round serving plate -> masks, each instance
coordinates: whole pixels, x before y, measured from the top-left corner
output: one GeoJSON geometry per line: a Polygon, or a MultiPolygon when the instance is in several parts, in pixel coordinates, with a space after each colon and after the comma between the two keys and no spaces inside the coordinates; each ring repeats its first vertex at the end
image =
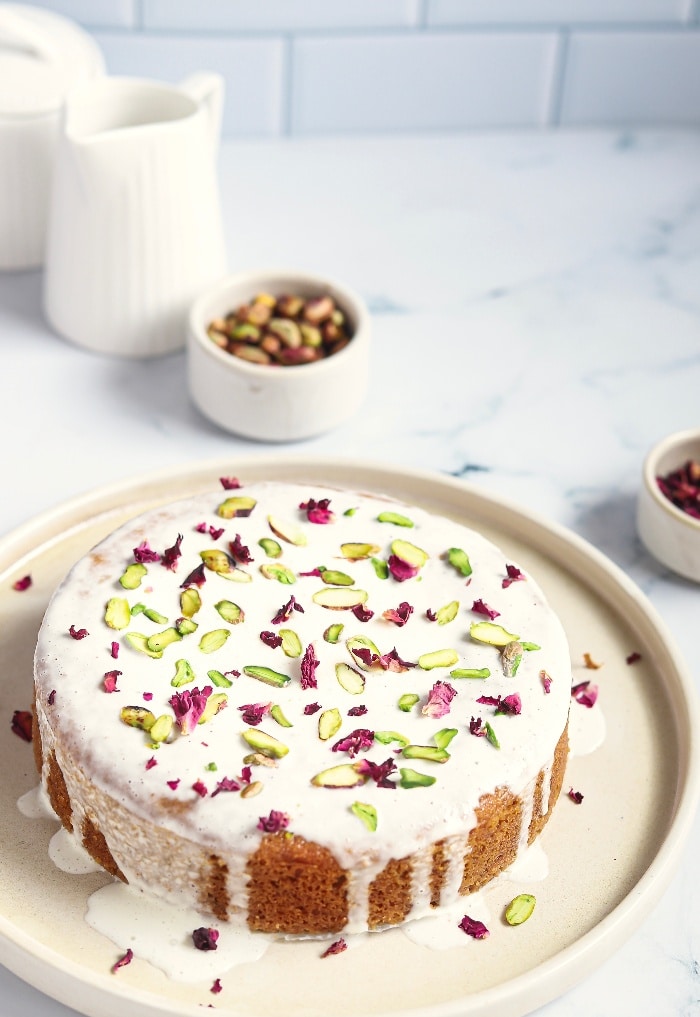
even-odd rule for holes
{"type": "Polygon", "coordinates": [[[0,741],[0,838],[4,848],[0,876],[0,936],[3,964],[42,992],[92,1017],[154,1017],[161,1014],[198,1016],[208,1004],[233,1017],[417,1017],[521,1017],[566,991],[598,965],[637,928],[669,883],[685,842],[700,793],[700,756],[696,734],[698,710],[692,682],[665,626],[639,589],[609,560],[576,535],[450,478],[431,473],[349,461],[257,458],[190,464],[90,492],[33,519],[0,541],[0,723],[5,735],[0,741]],[[454,518],[483,532],[536,577],[566,627],[572,652],[573,682],[592,680],[600,687],[597,709],[604,711],[608,737],[595,753],[569,760],[563,793],[540,840],[549,859],[549,877],[535,885],[500,881],[486,896],[493,916],[489,938],[442,951],[418,945],[397,929],[370,936],[342,954],[321,959],[322,945],[313,941],[273,944],[261,960],[221,973],[223,992],[212,997],[211,984],[174,982],[139,957],[113,975],[111,968],[121,951],[83,920],[89,894],[109,880],[104,874],[68,875],[51,864],[47,845],[58,825],[51,820],[31,820],[19,813],[16,801],[38,783],[30,745],[9,733],[13,711],[31,707],[34,641],[50,594],[73,562],[119,524],[149,507],[205,490],[221,492],[220,477],[235,475],[244,483],[264,479],[306,481],[385,494],[454,518]],[[504,904],[519,892],[534,892],[538,905],[527,924],[511,928],[502,919],[504,904]],[[19,593],[12,583],[29,573],[33,584],[19,593]],[[584,794],[578,806],[565,793],[572,787],[584,794]],[[585,667],[585,653],[602,666],[593,672],[585,667]]]}

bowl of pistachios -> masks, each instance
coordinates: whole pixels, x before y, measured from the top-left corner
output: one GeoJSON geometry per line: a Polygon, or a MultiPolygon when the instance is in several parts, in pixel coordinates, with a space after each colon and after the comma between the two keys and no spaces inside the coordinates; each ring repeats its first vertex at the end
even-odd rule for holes
{"type": "Polygon", "coordinates": [[[260,441],[285,442],[310,438],[342,424],[357,412],[365,396],[369,371],[370,316],[364,301],[348,287],[322,276],[284,270],[270,270],[230,275],[196,299],[189,313],[187,344],[189,393],[195,405],[207,418],[231,433],[260,441]]]}

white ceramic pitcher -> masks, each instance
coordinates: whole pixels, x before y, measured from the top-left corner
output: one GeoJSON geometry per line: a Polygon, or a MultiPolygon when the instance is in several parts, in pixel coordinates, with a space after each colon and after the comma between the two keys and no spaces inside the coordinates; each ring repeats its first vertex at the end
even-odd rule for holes
{"type": "Polygon", "coordinates": [[[52,186],[46,254],[43,307],[50,325],[67,339],[98,352],[145,358],[169,352],[185,345],[187,311],[194,297],[225,272],[226,263],[217,174],[217,156],[224,85],[219,75],[204,73],[189,77],[178,86],[131,78],[107,77],[68,93],[52,186]]]}

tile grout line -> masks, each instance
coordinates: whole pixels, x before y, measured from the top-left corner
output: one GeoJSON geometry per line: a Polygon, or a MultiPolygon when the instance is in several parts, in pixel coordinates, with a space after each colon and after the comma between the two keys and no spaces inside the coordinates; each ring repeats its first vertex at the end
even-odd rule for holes
{"type": "Polygon", "coordinates": [[[561,126],[561,117],[565,76],[569,52],[570,30],[561,28],[557,34],[556,48],[550,88],[550,93],[546,118],[546,126],[552,128],[561,126]]]}

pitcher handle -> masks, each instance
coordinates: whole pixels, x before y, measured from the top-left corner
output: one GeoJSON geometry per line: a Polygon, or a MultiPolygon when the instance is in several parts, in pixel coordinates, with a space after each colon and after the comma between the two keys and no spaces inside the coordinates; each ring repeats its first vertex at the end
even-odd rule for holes
{"type": "Polygon", "coordinates": [[[45,61],[53,63],[58,61],[61,55],[53,38],[41,25],[35,23],[29,18],[7,6],[0,6],[0,42],[22,49],[45,61]]]}
{"type": "Polygon", "coordinates": [[[217,150],[220,138],[222,120],[225,85],[223,76],[213,72],[199,72],[186,77],[180,84],[180,88],[198,104],[206,109],[209,121],[211,141],[213,150],[217,150]]]}

